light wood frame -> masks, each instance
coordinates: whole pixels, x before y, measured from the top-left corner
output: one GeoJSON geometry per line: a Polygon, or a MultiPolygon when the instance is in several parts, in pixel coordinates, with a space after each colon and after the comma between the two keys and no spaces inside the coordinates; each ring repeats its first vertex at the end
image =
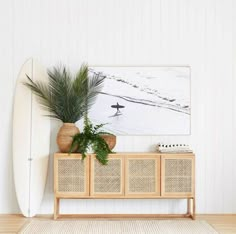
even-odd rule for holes
{"type": "Polygon", "coordinates": [[[75,158],[77,159],[81,159],[81,154],[72,154],[56,153],[54,156],[54,219],[66,217],[73,218],[190,218],[195,219],[195,158],[193,154],[171,154],[149,153],[120,153],[108,155],[110,159],[115,158],[121,159],[122,165],[122,194],[93,194],[91,186],[91,177],[93,170],[92,162],[95,158],[95,154],[89,154],[85,160],[86,182],[86,193],[82,194],[74,193],[58,193],[57,178],[58,174],[58,159],[62,158],[67,159],[75,158]],[[60,199],[148,199],[146,198],[169,199],[187,199],[187,214],[89,214],[67,215],[60,215],[59,209],[60,205],[60,199]],[[160,167],[159,174],[157,177],[160,182],[160,195],[152,195],[144,193],[145,194],[127,194],[127,180],[126,176],[127,170],[127,160],[130,158],[144,158],[142,159],[156,158],[159,162],[160,167]],[[175,158],[180,159],[185,158],[189,158],[194,161],[192,161],[192,185],[193,191],[190,193],[181,194],[177,193],[169,194],[163,192],[163,182],[164,178],[163,161],[167,158],[175,158]]]}

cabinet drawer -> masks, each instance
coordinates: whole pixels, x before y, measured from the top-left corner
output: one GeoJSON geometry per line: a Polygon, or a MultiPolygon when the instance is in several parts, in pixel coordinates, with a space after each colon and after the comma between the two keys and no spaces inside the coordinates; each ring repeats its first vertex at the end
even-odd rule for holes
{"type": "Polygon", "coordinates": [[[81,155],[74,155],[73,153],[73,156],[67,155],[69,156],[57,156],[54,161],[55,165],[54,170],[55,182],[54,187],[56,194],[58,194],[68,196],[74,196],[76,195],[81,196],[85,196],[89,195],[89,188],[88,184],[89,178],[89,160],[87,159],[83,160],[81,159],[81,155]]]}
{"type": "Polygon", "coordinates": [[[97,160],[95,156],[91,156],[91,168],[90,189],[90,195],[96,197],[110,197],[114,196],[115,197],[124,196],[124,160],[122,156],[114,155],[110,155],[109,157],[109,161],[107,165],[103,165],[97,160]]]}
{"type": "Polygon", "coordinates": [[[160,156],[156,155],[158,156],[141,156],[143,157],[135,156],[128,156],[126,157],[125,166],[125,176],[126,174],[125,183],[125,195],[128,197],[143,197],[156,196],[160,196],[160,156]]]}
{"type": "Polygon", "coordinates": [[[194,194],[194,158],[193,156],[181,155],[176,156],[168,155],[164,156],[163,154],[162,158],[161,169],[162,174],[161,179],[162,188],[161,186],[161,195],[164,196],[175,196],[192,197],[194,194]]]}

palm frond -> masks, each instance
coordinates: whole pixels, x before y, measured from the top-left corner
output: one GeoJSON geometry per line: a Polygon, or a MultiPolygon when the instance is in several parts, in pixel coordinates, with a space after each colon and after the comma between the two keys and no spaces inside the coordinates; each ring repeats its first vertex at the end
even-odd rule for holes
{"type": "Polygon", "coordinates": [[[83,116],[83,111],[81,114],[81,109],[82,103],[80,98],[78,97],[73,88],[73,81],[71,75],[68,70],[64,67],[55,67],[52,71],[48,70],[49,80],[49,85],[51,92],[51,97],[53,104],[54,102],[55,107],[60,114],[62,122],[75,122],[83,116]]]}
{"type": "Polygon", "coordinates": [[[85,115],[87,115],[87,112],[94,102],[96,97],[101,90],[104,79],[97,74],[92,77],[88,77],[88,66],[84,63],[74,77],[65,66],[54,67],[48,71],[48,83],[44,83],[39,81],[34,81],[29,77],[27,75],[28,82],[23,83],[34,92],[36,95],[41,106],[49,112],[48,116],[66,122],[74,123],[79,120],[85,115]]]}
{"type": "Polygon", "coordinates": [[[54,108],[54,107],[51,103],[51,101],[50,90],[48,86],[42,82],[39,81],[35,81],[35,82],[27,75],[28,82],[24,82],[23,84],[25,85],[32,90],[32,91],[36,96],[38,101],[42,108],[49,112],[50,113],[54,113],[52,114],[46,115],[52,117],[57,118],[59,117],[57,112],[54,108]]]}
{"type": "Polygon", "coordinates": [[[94,74],[93,76],[88,78],[88,84],[87,101],[87,109],[89,110],[92,105],[93,105],[96,100],[97,95],[100,93],[103,87],[103,82],[104,84],[105,77],[101,76],[99,75],[101,74],[94,74]]]}

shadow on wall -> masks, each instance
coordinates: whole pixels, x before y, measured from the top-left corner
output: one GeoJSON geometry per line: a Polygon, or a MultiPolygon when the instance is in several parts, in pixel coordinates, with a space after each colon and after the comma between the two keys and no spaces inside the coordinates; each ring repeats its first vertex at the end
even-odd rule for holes
{"type": "Polygon", "coordinates": [[[4,135],[9,137],[5,139],[7,147],[6,148],[7,150],[5,155],[7,159],[6,160],[6,167],[8,170],[8,175],[6,175],[7,181],[6,186],[7,184],[7,188],[4,189],[6,195],[7,194],[11,196],[4,200],[4,205],[6,208],[6,210],[10,208],[8,207],[11,207],[11,213],[19,213],[20,211],[20,209],[17,201],[15,188],[14,181],[13,162],[13,151],[12,146],[13,132],[13,105],[11,105],[11,112],[9,113],[12,113],[9,117],[8,122],[8,128],[6,128],[8,132],[9,133],[4,135]],[[8,192],[5,190],[9,190],[8,192]]]}
{"type": "Polygon", "coordinates": [[[56,142],[57,134],[62,124],[60,121],[57,121],[52,119],[51,122],[50,144],[50,155],[49,159],[48,172],[46,185],[43,199],[39,213],[43,214],[48,213],[53,213],[54,197],[54,193],[53,174],[53,161],[54,153],[57,152],[58,152],[58,147],[56,142]]]}

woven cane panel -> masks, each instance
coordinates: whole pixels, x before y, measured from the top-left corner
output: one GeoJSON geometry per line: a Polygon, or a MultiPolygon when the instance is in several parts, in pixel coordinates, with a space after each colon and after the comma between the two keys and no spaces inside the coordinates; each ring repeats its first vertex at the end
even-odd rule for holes
{"type": "Polygon", "coordinates": [[[77,192],[82,193],[80,192],[85,192],[85,169],[84,162],[80,159],[59,159],[58,162],[58,191],[61,192],[77,192]]]}
{"type": "Polygon", "coordinates": [[[103,165],[96,160],[94,160],[94,192],[97,193],[120,193],[121,191],[121,165],[122,167],[121,159],[110,159],[107,165],[103,165]]]}
{"type": "Polygon", "coordinates": [[[189,192],[189,194],[192,190],[192,160],[190,159],[165,159],[165,192],[180,193],[185,193],[189,192]]]}
{"type": "Polygon", "coordinates": [[[131,193],[145,193],[156,192],[156,160],[154,159],[129,159],[128,162],[128,179],[129,183],[128,190],[131,193]]]}

